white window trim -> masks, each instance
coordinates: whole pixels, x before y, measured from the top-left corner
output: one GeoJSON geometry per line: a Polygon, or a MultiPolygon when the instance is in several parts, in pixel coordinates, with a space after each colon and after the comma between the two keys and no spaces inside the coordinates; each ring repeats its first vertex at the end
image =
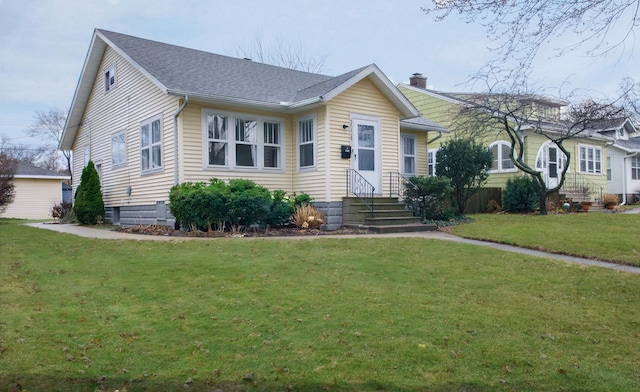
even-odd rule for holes
{"type": "Polygon", "coordinates": [[[112,167],[120,167],[126,165],[127,161],[127,137],[126,132],[127,131],[123,130],[122,131],[112,134],[111,139],[111,161],[112,167]],[[124,137],[124,155],[123,160],[116,162],[114,160],[114,140],[120,136],[123,135],[124,137]]]}
{"type": "Polygon", "coordinates": [[[140,123],[140,160],[141,158],[140,164],[141,174],[150,174],[159,172],[163,170],[164,164],[164,148],[163,144],[164,136],[163,123],[161,113],[145,120],[140,123]],[[149,125],[150,139],[149,138],[150,143],[148,147],[142,147],[142,127],[145,125],[149,125]],[[160,124],[160,141],[153,143],[153,136],[152,123],[159,120],[160,124]],[[160,146],[160,157],[161,161],[158,167],[153,166],[153,146],[160,146]],[[142,169],[142,150],[149,148],[149,169],[142,169]]]}
{"type": "Polygon", "coordinates": [[[630,160],[630,177],[632,181],[640,181],[640,157],[636,156],[632,156],[630,160]],[[636,178],[634,180],[633,175],[635,171],[637,174],[636,178]],[[634,160],[637,164],[637,166],[634,166],[634,160]]]}
{"type": "Polygon", "coordinates": [[[117,84],[116,65],[114,64],[109,67],[103,72],[105,87],[105,93],[107,93],[113,90],[117,87],[117,84]],[[111,78],[113,78],[113,83],[110,83],[111,78]]]}
{"type": "Polygon", "coordinates": [[[439,147],[434,149],[428,149],[427,156],[427,175],[436,176],[437,151],[438,152],[439,151],[439,147]],[[429,154],[433,152],[433,161],[431,165],[429,162],[429,154]],[[433,166],[432,174],[429,174],[429,166],[433,166]]]}
{"type": "Polygon", "coordinates": [[[84,166],[82,167],[86,167],[91,159],[90,148],[89,144],[84,147],[84,166]]]}
{"type": "Polygon", "coordinates": [[[297,171],[311,171],[316,170],[318,162],[317,146],[318,140],[317,142],[318,132],[317,116],[315,113],[313,114],[297,118],[296,121],[296,145],[297,167],[297,171]],[[308,143],[313,143],[313,154],[314,160],[313,165],[302,167],[300,165],[300,147],[301,143],[300,138],[300,131],[299,124],[304,121],[309,121],[307,120],[312,120],[314,133],[313,136],[313,141],[308,143]]]}
{"type": "Polygon", "coordinates": [[[498,169],[493,170],[491,169],[486,172],[491,174],[504,173],[511,173],[519,171],[515,166],[512,168],[503,169],[503,160],[507,158],[502,157],[502,146],[505,145],[511,150],[511,143],[503,140],[499,140],[490,144],[488,147],[489,151],[495,146],[498,145],[498,155],[497,159],[498,165],[498,169]]]}
{"type": "Polygon", "coordinates": [[[418,171],[417,166],[417,139],[416,135],[410,134],[401,134],[401,145],[400,149],[401,155],[400,153],[401,165],[401,173],[406,176],[416,176],[418,171]],[[413,154],[408,154],[410,155],[405,154],[404,147],[404,139],[407,138],[413,139],[414,143],[413,142],[414,149],[413,154]],[[405,157],[413,157],[414,163],[414,172],[412,173],[407,172],[405,165],[405,157]]]}
{"type": "Polygon", "coordinates": [[[582,144],[578,144],[578,171],[580,174],[597,175],[602,175],[603,163],[603,151],[602,147],[592,145],[582,144]],[[588,154],[589,150],[593,150],[593,171],[589,171],[588,165],[589,161],[588,154]],[[585,171],[582,170],[582,159],[581,152],[584,147],[585,151],[585,171]],[[600,155],[599,164],[599,172],[597,169],[596,151],[599,151],[600,155]]]}
{"type": "MultiPolygon", "coordinates": [[[[202,109],[202,138],[203,142],[202,159],[204,169],[213,169],[217,170],[224,169],[228,170],[255,171],[284,172],[286,164],[285,159],[286,155],[285,146],[285,122],[282,118],[257,116],[253,114],[206,109],[202,109]],[[236,119],[248,121],[256,121],[257,125],[256,140],[255,144],[257,149],[255,166],[240,166],[236,165],[236,151],[235,128],[236,119]],[[209,159],[208,148],[209,144],[207,115],[217,115],[227,118],[227,133],[226,137],[227,151],[226,161],[225,165],[219,165],[209,164],[209,159]],[[277,146],[273,144],[265,144],[264,139],[264,123],[275,123],[279,124],[280,142],[279,146],[280,150],[278,167],[264,167],[264,146],[277,146]]],[[[216,140],[223,141],[223,139],[210,139],[216,140]]]]}

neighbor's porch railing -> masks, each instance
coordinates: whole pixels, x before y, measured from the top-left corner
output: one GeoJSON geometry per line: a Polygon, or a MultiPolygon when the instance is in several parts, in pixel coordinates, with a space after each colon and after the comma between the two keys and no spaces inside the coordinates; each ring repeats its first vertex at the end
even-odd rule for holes
{"type": "Polygon", "coordinates": [[[597,184],[586,178],[578,173],[567,173],[565,176],[565,180],[561,189],[564,191],[582,194],[586,200],[592,200],[593,197],[597,203],[601,202],[603,195],[606,191],[605,187],[597,184]]]}
{"type": "Polygon", "coordinates": [[[354,169],[347,169],[346,173],[347,181],[347,198],[351,194],[355,195],[358,199],[362,201],[371,212],[372,216],[374,212],[374,196],[375,187],[354,169]]]}

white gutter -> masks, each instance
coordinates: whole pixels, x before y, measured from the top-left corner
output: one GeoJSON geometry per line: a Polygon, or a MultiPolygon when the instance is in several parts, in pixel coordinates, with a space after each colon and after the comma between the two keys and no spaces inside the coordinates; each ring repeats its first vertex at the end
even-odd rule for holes
{"type": "Polygon", "coordinates": [[[185,95],[183,104],[178,108],[174,115],[174,183],[176,186],[179,182],[179,155],[178,146],[179,148],[178,141],[178,117],[182,111],[186,106],[188,102],[189,98],[187,95],[185,95]]]}

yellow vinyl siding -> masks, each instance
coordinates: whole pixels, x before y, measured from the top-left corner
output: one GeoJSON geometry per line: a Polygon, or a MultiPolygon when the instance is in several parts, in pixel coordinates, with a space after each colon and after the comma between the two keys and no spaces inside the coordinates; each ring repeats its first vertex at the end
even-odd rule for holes
{"type": "Polygon", "coordinates": [[[154,204],[158,200],[168,200],[168,188],[173,184],[174,172],[173,135],[173,114],[178,108],[177,98],[166,95],[136,69],[108,46],[93,86],[74,145],[74,190],[79,185],[84,162],[84,146],[91,146],[91,160],[96,164],[101,164],[101,181],[105,206],[154,204]],[[142,175],[141,166],[140,123],[156,115],[161,115],[162,133],[162,171],[142,175]],[[111,152],[111,137],[121,131],[126,131],[126,164],[112,167],[111,152]],[[116,67],[116,87],[105,93],[104,78],[104,71],[114,63],[116,67]],[[131,196],[126,196],[126,190],[129,185],[132,189],[131,196]]]}
{"type": "MultiPolygon", "coordinates": [[[[295,135],[291,121],[291,116],[278,113],[258,112],[250,112],[242,108],[223,106],[213,106],[197,102],[190,101],[181,114],[181,131],[179,136],[180,152],[179,156],[180,162],[180,182],[208,182],[212,177],[225,181],[232,179],[249,179],[271,190],[282,189],[290,193],[294,191],[292,184],[292,161],[296,157],[291,155],[295,148],[295,135]],[[244,114],[248,116],[262,118],[272,118],[281,121],[283,125],[282,134],[283,138],[282,149],[282,169],[262,169],[224,168],[216,169],[206,167],[206,155],[207,147],[204,135],[204,125],[202,120],[203,110],[218,111],[223,114],[231,113],[244,114]]],[[[262,137],[262,133],[258,133],[258,137],[262,137]]]]}
{"type": "Polygon", "coordinates": [[[346,170],[350,168],[350,159],[340,159],[340,145],[351,145],[351,115],[356,114],[379,118],[382,133],[381,137],[382,187],[381,191],[382,195],[389,195],[389,172],[400,172],[399,159],[399,111],[375,86],[369,79],[364,79],[336,97],[327,104],[329,119],[328,126],[330,134],[328,145],[328,157],[333,162],[330,171],[330,193],[328,201],[339,201],[346,195],[346,170]],[[342,124],[350,125],[348,129],[343,129],[342,124]]]}
{"type": "Polygon", "coordinates": [[[62,181],[59,179],[42,179],[14,178],[13,182],[15,195],[14,200],[0,216],[4,218],[37,219],[51,219],[51,210],[54,205],[61,203],[62,197],[62,181]]]}

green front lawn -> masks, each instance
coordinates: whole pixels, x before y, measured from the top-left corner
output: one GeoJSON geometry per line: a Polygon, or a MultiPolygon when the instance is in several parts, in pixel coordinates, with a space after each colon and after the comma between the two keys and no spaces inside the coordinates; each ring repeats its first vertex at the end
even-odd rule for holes
{"type": "Polygon", "coordinates": [[[485,214],[473,215],[474,223],[452,227],[452,233],[463,237],[487,240],[557,253],[640,266],[640,214],[616,214],[595,212],[578,214],[523,215],[515,214],[485,214]]]}
{"type": "Polygon", "coordinates": [[[0,221],[0,390],[55,391],[215,391],[445,391],[635,391],[640,389],[640,275],[550,261],[466,244],[416,238],[379,238],[298,240],[222,239],[164,242],[95,240],[77,237],[0,221]]]}

